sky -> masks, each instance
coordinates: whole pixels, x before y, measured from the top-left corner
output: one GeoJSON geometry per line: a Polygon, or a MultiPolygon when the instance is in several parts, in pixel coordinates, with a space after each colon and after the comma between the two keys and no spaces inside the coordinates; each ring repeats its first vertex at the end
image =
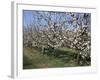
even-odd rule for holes
{"type": "MultiPolygon", "coordinates": [[[[32,11],[32,10],[23,10],[23,22],[24,22],[24,26],[28,26],[28,25],[32,24],[33,21],[35,21],[33,19],[34,18],[35,14],[33,14],[35,11],[32,11]]],[[[71,20],[71,17],[70,16],[66,16],[68,20],[71,20]]],[[[55,20],[54,16],[52,16],[54,19],[55,20]]],[[[59,17],[59,14],[58,14],[58,17],[59,17]]],[[[45,23],[45,22],[43,21],[45,23]]],[[[59,12],[58,13],[59,13],[59,12]]]]}
{"type": "MultiPolygon", "coordinates": [[[[28,10],[23,10],[23,26],[28,26],[32,24],[36,25],[41,24],[42,26],[46,26],[47,24],[47,22],[43,19],[42,18],[39,22],[38,18],[41,16],[41,13],[43,17],[44,15],[44,17],[49,15],[50,12],[46,11],[42,11],[28,10]],[[40,14],[37,14],[38,13],[40,14]]],[[[72,17],[73,13],[75,16],[76,17],[78,17],[79,21],[80,24],[82,21],[81,17],[85,14],[92,15],[89,13],[74,13],[73,11],[72,15],[68,15],[71,13],[69,12],[51,12],[51,16],[52,14],[51,18],[53,22],[58,22],[59,20],[62,21],[65,19],[67,22],[67,26],[71,26],[69,27],[76,25],[75,22],[72,26],[71,22],[73,18],[72,17]],[[59,18],[62,17],[61,19],[59,18]]],[[[91,21],[90,16],[88,20],[89,21],[91,21]]],[[[85,19],[84,22],[87,22],[85,19]]]]}
{"type": "Polygon", "coordinates": [[[31,24],[33,20],[32,21],[33,16],[32,11],[26,10],[24,11],[23,12],[23,22],[24,26],[27,26],[31,24]]]}

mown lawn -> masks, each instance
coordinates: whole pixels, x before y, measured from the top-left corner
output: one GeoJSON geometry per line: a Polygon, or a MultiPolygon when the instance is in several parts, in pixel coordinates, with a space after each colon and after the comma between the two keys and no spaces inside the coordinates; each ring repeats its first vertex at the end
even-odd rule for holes
{"type": "Polygon", "coordinates": [[[61,48],[55,51],[56,56],[50,56],[46,54],[42,54],[41,51],[38,50],[33,48],[24,48],[23,52],[24,50],[23,57],[23,69],[28,69],[43,68],[47,68],[62,67],[73,67],[78,66],[76,63],[75,58],[75,54],[78,53],[74,50],[66,48],[61,48]]]}

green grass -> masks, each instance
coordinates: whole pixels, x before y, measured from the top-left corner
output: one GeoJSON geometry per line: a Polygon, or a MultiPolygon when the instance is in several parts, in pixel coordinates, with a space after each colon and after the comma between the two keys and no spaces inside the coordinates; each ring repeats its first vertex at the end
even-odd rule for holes
{"type": "Polygon", "coordinates": [[[32,48],[24,48],[23,52],[24,50],[23,57],[23,69],[27,69],[42,68],[47,68],[62,67],[73,67],[78,66],[76,63],[74,58],[76,58],[72,55],[76,53],[76,51],[71,49],[65,48],[61,48],[55,51],[55,54],[58,54],[55,56],[49,56],[46,54],[42,54],[41,51],[38,50],[34,48],[30,49],[32,48]],[[64,55],[66,56],[63,56],[64,55]]]}

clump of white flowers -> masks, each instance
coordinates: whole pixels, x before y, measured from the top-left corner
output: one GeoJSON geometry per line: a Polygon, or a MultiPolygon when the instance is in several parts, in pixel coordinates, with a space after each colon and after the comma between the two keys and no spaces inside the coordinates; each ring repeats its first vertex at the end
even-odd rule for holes
{"type": "Polygon", "coordinates": [[[61,18],[58,18],[59,19],[58,22],[53,21],[52,18],[53,15],[57,18],[56,14],[58,15],[58,13],[50,12],[52,13],[48,12],[43,12],[39,13],[40,12],[36,13],[36,14],[38,18],[38,22],[40,23],[32,25],[29,27],[25,27],[24,30],[23,37],[24,39],[23,44],[24,42],[24,47],[37,47],[43,50],[41,51],[44,52],[44,49],[47,48],[52,48],[54,50],[61,47],[66,47],[74,49],[78,51],[79,53],[77,55],[77,63],[81,65],[90,65],[90,60],[91,56],[90,54],[91,46],[90,48],[91,44],[91,40],[90,25],[90,15],[88,14],[84,14],[86,13],[79,15],[81,14],[73,13],[68,13],[67,16],[72,18],[71,20],[67,20],[66,18],[66,14],[64,13],[59,13],[59,17],[61,18]],[[41,23],[40,25],[41,20],[43,20],[44,19],[47,23],[46,27],[42,27],[40,30],[41,23]],[[68,27],[71,25],[72,28],[70,28],[68,27]],[[71,24],[69,25],[65,25],[67,24],[71,24]]]}

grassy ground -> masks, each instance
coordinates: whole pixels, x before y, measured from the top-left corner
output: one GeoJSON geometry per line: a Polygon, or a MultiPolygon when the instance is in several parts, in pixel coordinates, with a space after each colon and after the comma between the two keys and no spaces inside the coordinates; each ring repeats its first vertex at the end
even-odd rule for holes
{"type": "Polygon", "coordinates": [[[38,50],[33,48],[32,49],[30,48],[24,48],[23,52],[24,50],[23,57],[23,69],[27,69],[42,68],[47,68],[62,67],[73,67],[78,66],[75,61],[75,56],[73,56],[76,52],[76,51],[71,49],[65,48],[61,48],[55,51],[56,55],[56,57],[54,56],[49,56],[46,54],[42,54],[41,51],[38,50]]]}

